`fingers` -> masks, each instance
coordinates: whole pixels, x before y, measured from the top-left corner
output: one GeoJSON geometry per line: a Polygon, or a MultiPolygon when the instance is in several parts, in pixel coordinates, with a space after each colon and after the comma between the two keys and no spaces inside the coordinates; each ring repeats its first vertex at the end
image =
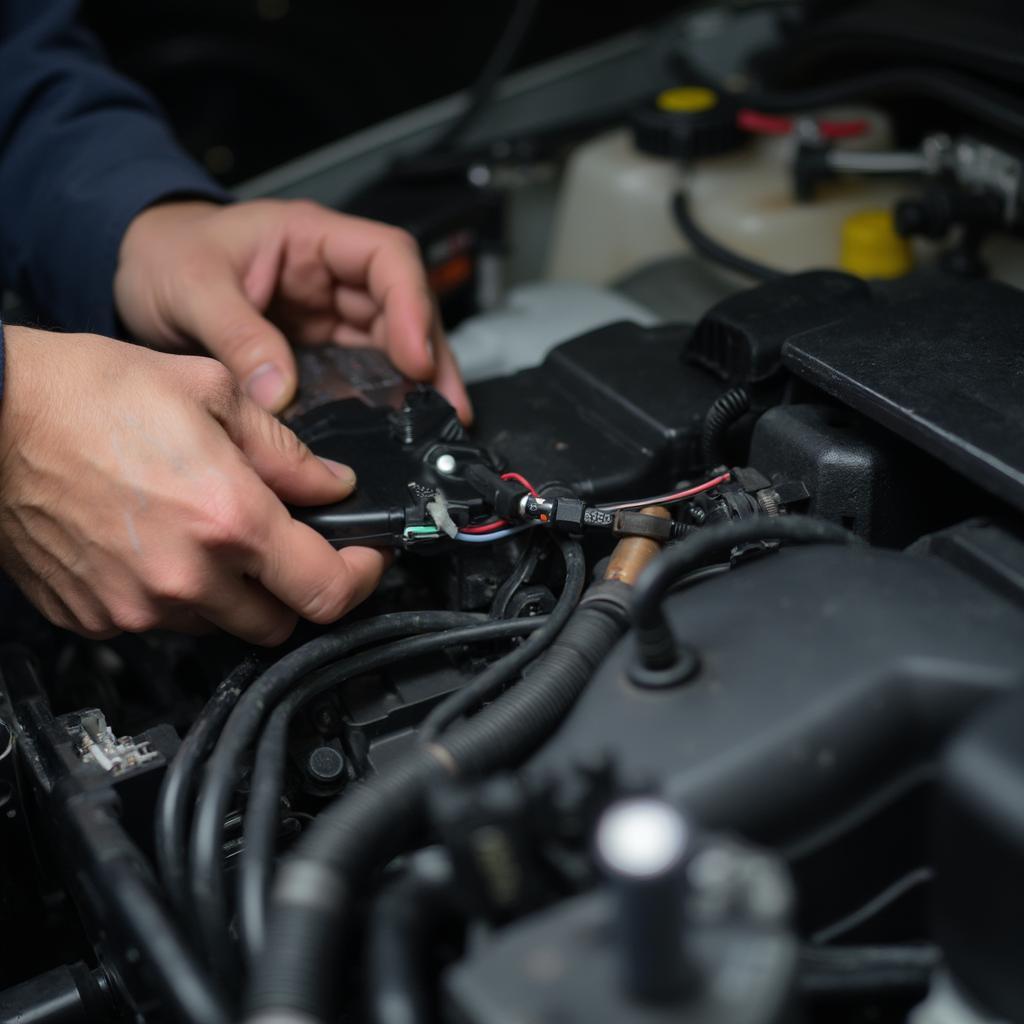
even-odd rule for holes
{"type": "Polygon", "coordinates": [[[473,422],[473,412],[472,405],[456,361],[442,329],[438,326],[435,331],[433,342],[437,368],[433,383],[435,388],[449,401],[456,411],[461,422],[467,426],[473,422]]]}
{"type": "Polygon", "coordinates": [[[251,642],[270,645],[282,642],[291,632],[295,613],[318,623],[333,622],[371,593],[383,570],[386,556],[370,549],[339,554],[313,529],[292,519],[274,495],[292,503],[319,504],[340,500],[350,494],[356,481],[350,468],[317,458],[288,428],[243,396],[231,384],[226,370],[211,364],[202,368],[209,376],[205,384],[207,407],[251,465],[239,475],[229,472],[221,505],[204,534],[221,567],[229,563],[251,580],[240,590],[235,579],[229,585],[203,583],[201,598],[193,605],[204,618],[251,642]]]}
{"type": "Polygon", "coordinates": [[[345,324],[360,330],[368,330],[379,313],[379,306],[364,289],[343,285],[335,288],[335,309],[345,324]]]}
{"type": "MultiPolygon", "coordinates": [[[[460,421],[467,426],[473,422],[473,412],[471,403],[456,360],[451,350],[443,331],[437,326],[432,337],[433,348],[436,356],[436,370],[432,382],[433,386],[448,400],[456,411],[460,421]]],[[[376,340],[375,333],[369,333],[344,324],[333,332],[332,339],[335,343],[344,347],[382,347],[376,340]]]]}
{"type": "Polygon", "coordinates": [[[293,632],[297,619],[296,614],[252,578],[222,578],[205,600],[196,605],[195,610],[208,622],[249,643],[270,647],[283,643],[293,632]]]}
{"type": "Polygon", "coordinates": [[[223,422],[227,433],[246,456],[256,473],[283,501],[298,505],[320,505],[340,501],[349,496],[356,486],[356,478],[351,468],[340,463],[318,457],[287,427],[253,403],[244,400],[239,405],[237,414],[223,422]]]}
{"type": "MultiPolygon", "coordinates": [[[[324,237],[323,256],[329,268],[346,289],[338,297],[337,302],[348,302],[348,291],[363,290],[383,314],[387,353],[397,368],[415,380],[430,380],[436,370],[430,339],[433,326],[434,310],[417,244],[408,233],[370,221],[338,214],[332,217],[324,237]]],[[[365,321],[365,305],[355,309],[354,327],[365,321]]]]}
{"type": "Polygon", "coordinates": [[[304,618],[320,624],[332,623],[366,598],[375,588],[386,565],[386,553],[374,549],[350,548],[339,552],[311,528],[286,516],[277,522],[264,548],[258,555],[251,572],[266,589],[304,618]]]}
{"type": "Polygon", "coordinates": [[[183,305],[177,314],[183,329],[202,343],[207,350],[227,366],[251,398],[261,407],[274,411],[284,408],[295,394],[297,371],[290,345],[282,333],[257,310],[243,292],[240,284],[229,268],[210,265],[209,273],[184,293],[183,305]]]}

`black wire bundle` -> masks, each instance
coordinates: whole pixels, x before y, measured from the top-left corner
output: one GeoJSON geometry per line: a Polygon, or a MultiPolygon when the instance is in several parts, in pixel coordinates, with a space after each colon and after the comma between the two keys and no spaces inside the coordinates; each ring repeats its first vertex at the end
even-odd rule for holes
{"type": "Polygon", "coordinates": [[[155,850],[159,876],[182,923],[188,924],[191,920],[187,854],[190,803],[194,797],[198,782],[198,774],[232,708],[259,671],[261,661],[254,655],[246,658],[220,683],[194,722],[166,771],[156,805],[155,824],[155,850]]]}
{"type": "Polygon", "coordinates": [[[586,581],[586,563],[581,548],[575,542],[561,542],[560,547],[565,563],[565,580],[562,593],[546,624],[515,651],[490,666],[468,685],[450,695],[430,712],[418,730],[422,743],[430,743],[455,720],[494,696],[527,665],[541,654],[553,641],[565,626],[580,598],[586,581]]]}
{"type": "MultiPolygon", "coordinates": [[[[287,752],[288,729],[297,711],[316,695],[353,677],[375,671],[413,657],[433,653],[467,643],[477,643],[539,632],[549,625],[546,616],[528,619],[484,622],[421,636],[409,637],[349,658],[325,678],[313,677],[297,687],[274,709],[260,738],[256,753],[250,796],[245,815],[244,843],[239,872],[239,914],[242,938],[247,957],[251,961],[262,951],[265,926],[265,908],[272,871],[287,752]]],[[[510,660],[514,655],[508,655],[495,664],[510,660]]]]}
{"type": "MultiPolygon", "coordinates": [[[[157,805],[155,837],[158,871],[174,908],[226,993],[236,992],[240,979],[238,951],[231,939],[223,853],[226,823],[248,751],[256,747],[253,774],[244,822],[244,848],[239,860],[239,912],[243,944],[250,958],[261,948],[266,896],[274,860],[289,727],[297,711],[315,695],[348,679],[410,658],[466,644],[488,642],[522,636],[530,638],[521,647],[495,662],[504,681],[512,677],[554,639],[548,616],[510,620],[505,617],[514,594],[534,572],[544,544],[540,539],[529,542],[506,583],[499,589],[489,618],[479,613],[431,611],[388,614],[337,629],[295,649],[259,675],[261,663],[254,655],[246,659],[220,684],[193,724],[167,771],[157,805]],[[538,634],[543,642],[530,645],[538,634]]],[[[562,624],[579,598],[583,583],[583,560],[576,545],[565,543],[574,553],[567,558],[567,576],[554,612],[562,624]]]]}
{"type": "Polygon", "coordinates": [[[406,636],[478,624],[485,618],[476,614],[452,612],[408,612],[383,615],[322,635],[294,650],[267,669],[241,696],[229,715],[205,769],[196,804],[188,858],[191,875],[191,908],[201,939],[201,947],[219,979],[238,979],[237,949],[228,941],[229,913],[223,865],[225,822],[242,769],[244,756],[255,740],[268,712],[306,675],[334,662],[358,648],[406,636]]]}

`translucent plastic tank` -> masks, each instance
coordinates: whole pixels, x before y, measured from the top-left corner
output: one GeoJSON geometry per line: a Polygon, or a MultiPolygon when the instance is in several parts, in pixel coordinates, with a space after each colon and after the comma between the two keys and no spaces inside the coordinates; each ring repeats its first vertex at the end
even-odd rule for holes
{"type": "MultiPolygon", "coordinates": [[[[672,217],[670,202],[677,189],[685,188],[694,220],[719,243],[786,272],[838,265],[842,224],[849,215],[871,208],[887,208],[914,188],[907,180],[847,177],[822,183],[815,201],[804,203],[794,200],[791,167],[794,140],[790,137],[755,137],[741,150],[724,156],[701,159],[686,167],[675,161],[642,153],[635,147],[628,128],[605,133],[576,149],[568,164],[556,216],[548,274],[555,279],[607,283],[651,261],[689,250],[672,217]]],[[[875,112],[843,110],[841,116],[869,116],[870,129],[865,136],[841,144],[875,148],[890,144],[887,121],[875,112]]]]}

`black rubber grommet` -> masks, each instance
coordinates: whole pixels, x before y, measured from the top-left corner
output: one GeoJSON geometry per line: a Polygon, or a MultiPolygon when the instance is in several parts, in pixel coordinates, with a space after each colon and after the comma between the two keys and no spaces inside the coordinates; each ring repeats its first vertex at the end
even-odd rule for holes
{"type": "Polygon", "coordinates": [[[648,668],[638,658],[628,667],[628,677],[633,684],[644,689],[666,689],[681,685],[691,679],[700,668],[700,660],[696,651],[688,645],[677,643],[675,661],[666,667],[658,668],[648,668]]]}

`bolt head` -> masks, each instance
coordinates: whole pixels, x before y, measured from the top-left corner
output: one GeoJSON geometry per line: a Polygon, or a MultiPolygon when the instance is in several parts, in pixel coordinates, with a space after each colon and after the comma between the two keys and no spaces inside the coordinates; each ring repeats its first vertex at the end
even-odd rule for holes
{"type": "Polygon", "coordinates": [[[337,750],[331,746],[323,745],[311,750],[307,760],[307,767],[311,776],[317,781],[323,783],[334,783],[343,777],[345,765],[344,756],[337,750]]]}

